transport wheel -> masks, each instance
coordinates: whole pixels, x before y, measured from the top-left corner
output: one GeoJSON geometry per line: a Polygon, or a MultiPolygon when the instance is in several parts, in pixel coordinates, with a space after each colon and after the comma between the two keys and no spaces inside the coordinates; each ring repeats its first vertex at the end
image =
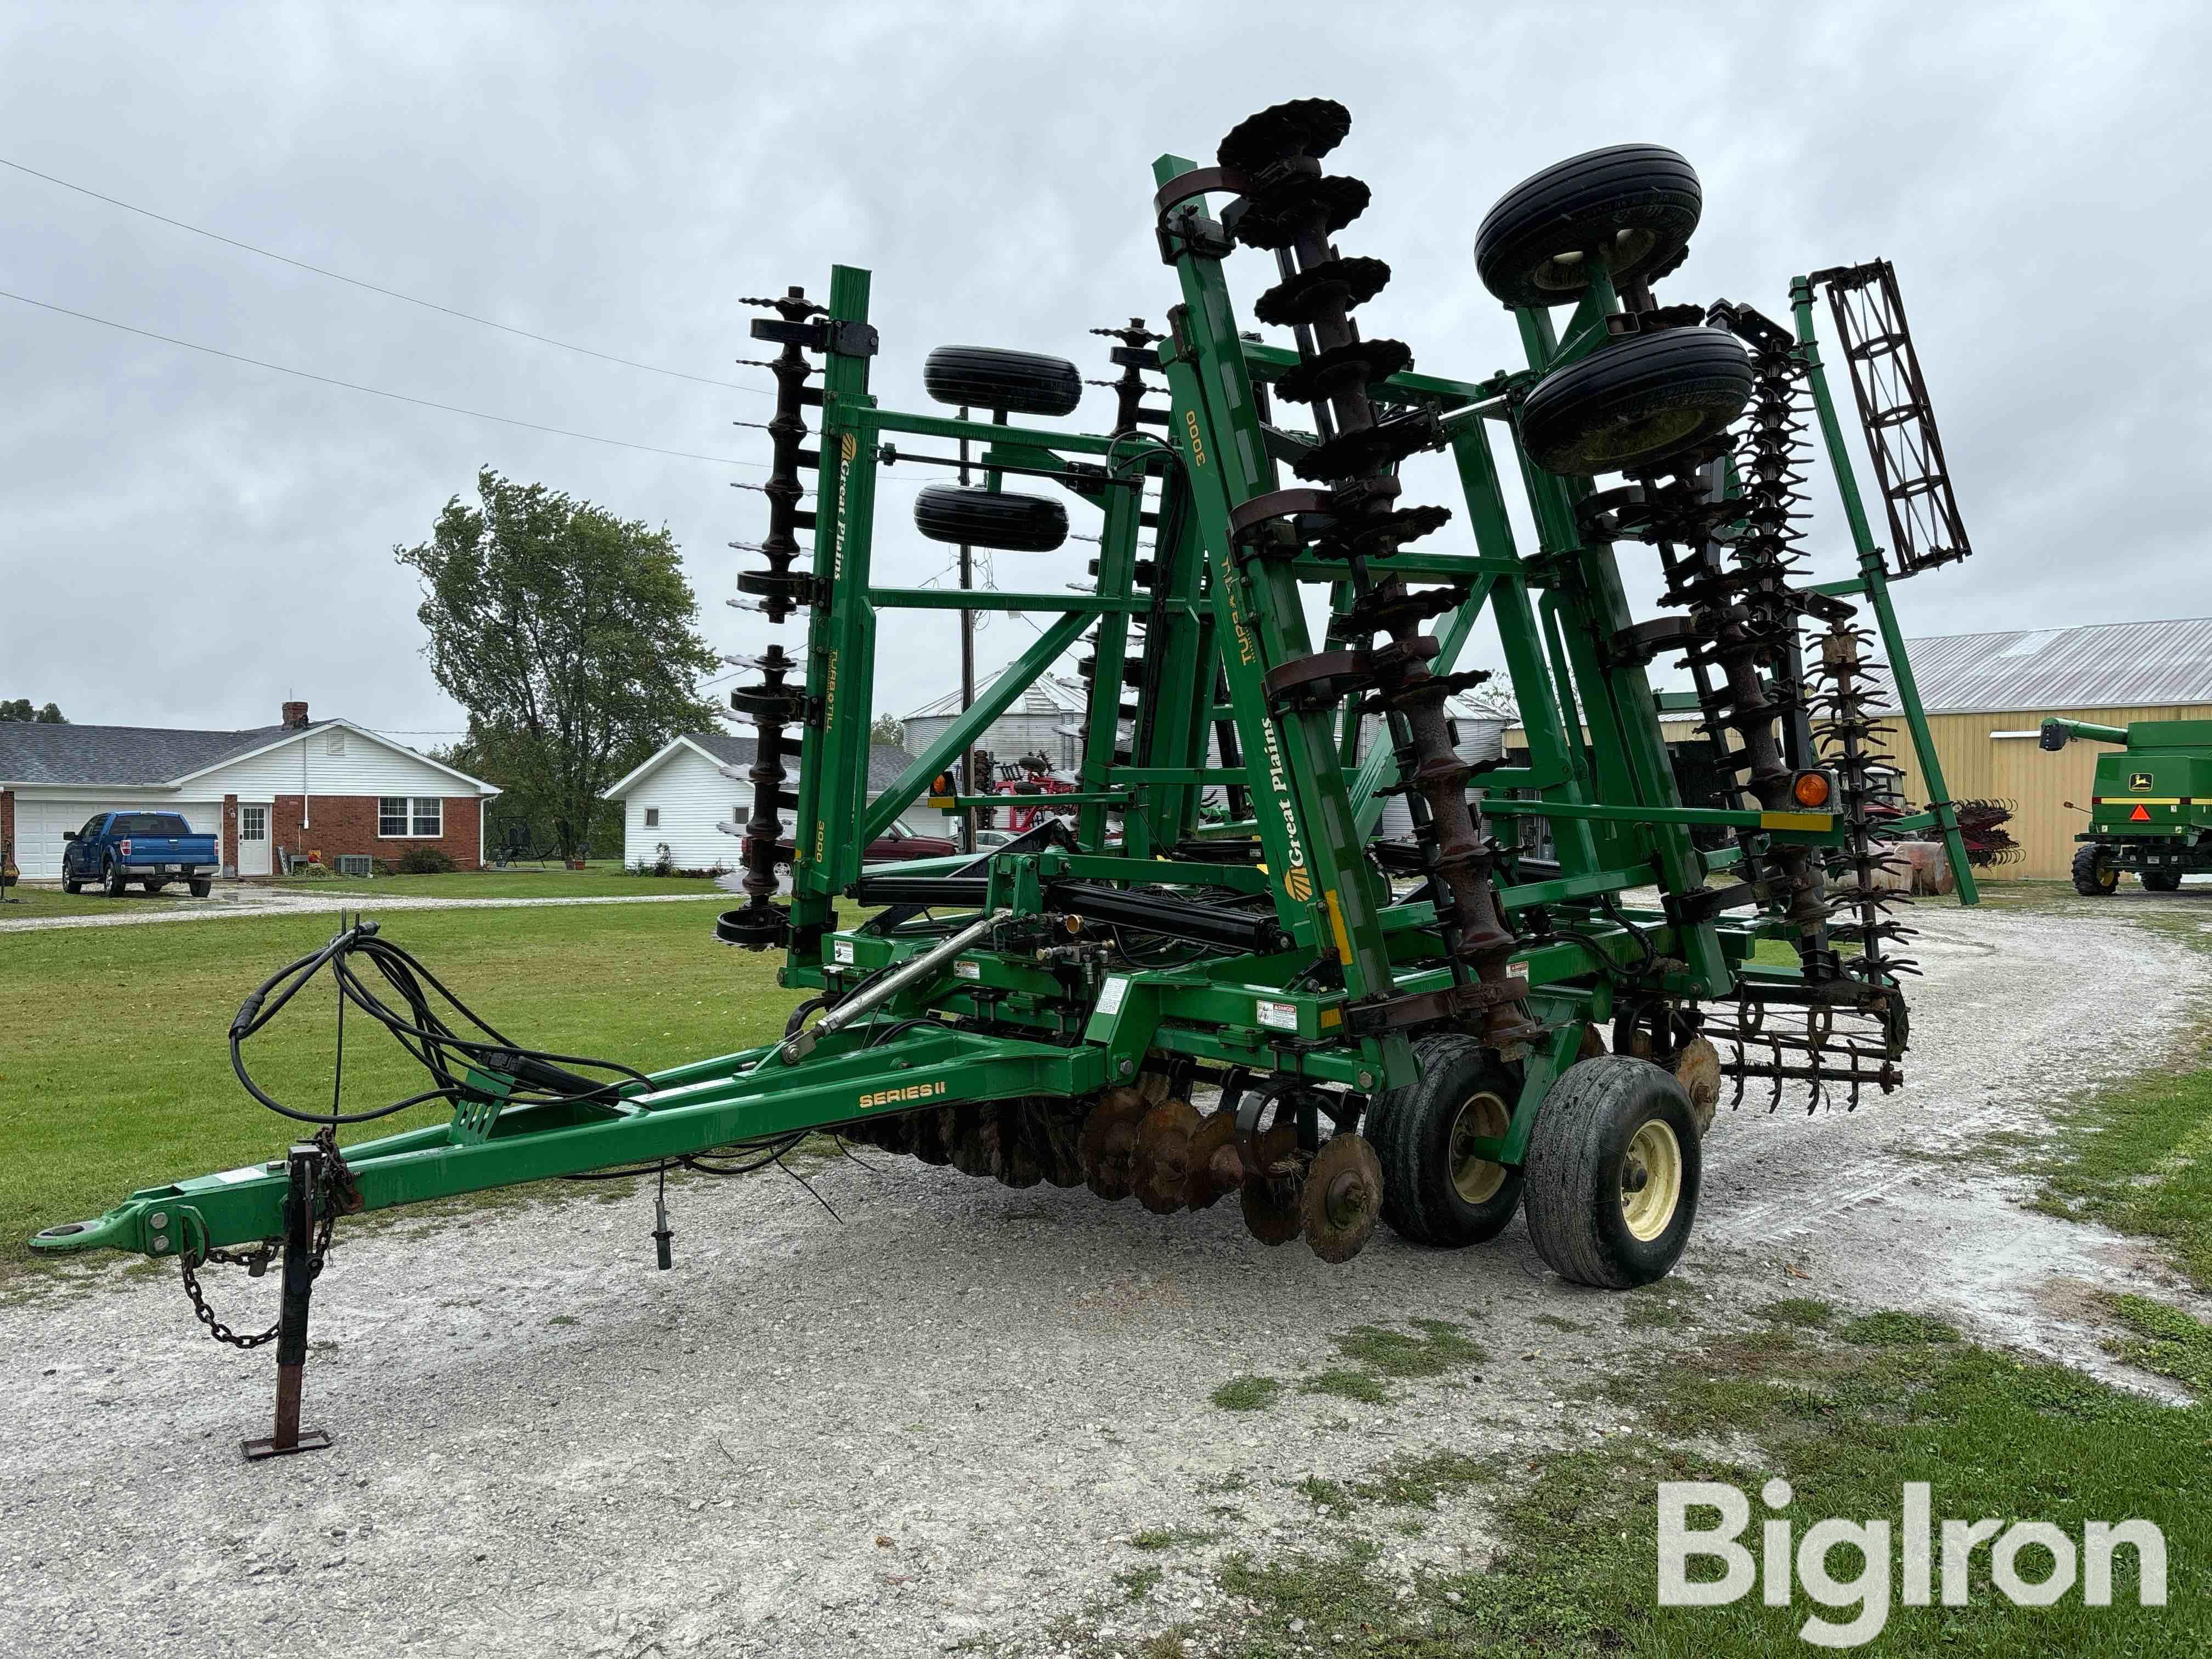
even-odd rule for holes
{"type": "Polygon", "coordinates": [[[1078,367],[1070,361],[1051,356],[983,347],[944,346],[931,351],[925,362],[924,382],[928,396],[948,405],[1053,417],[1072,414],[1083,397],[1083,378],[1078,367]]]}
{"type": "Polygon", "coordinates": [[[2146,871],[2140,874],[2141,884],[2146,890],[2160,892],[2172,892],[2178,890],[2182,884],[2180,872],[2160,871],[2146,871]]]}
{"type": "Polygon", "coordinates": [[[198,898],[206,898],[211,895],[211,880],[204,879],[195,879],[189,884],[189,890],[191,896],[198,898]]]}
{"type": "Polygon", "coordinates": [[[1601,251],[1615,281],[1651,278],[1674,268],[1700,218],[1703,191],[1688,160],[1668,147],[1649,144],[1620,144],[1586,152],[1539,172],[1505,193],[1480,222],[1474,247],[1478,272],[1486,288],[1507,306],[1546,307],[1577,301],[1586,285],[1589,254],[1601,251]]]}
{"type": "Polygon", "coordinates": [[[124,869],[121,866],[111,863],[105,871],[105,891],[108,896],[118,898],[124,896],[128,884],[124,869]]]}
{"type": "Polygon", "coordinates": [[[914,512],[915,526],[923,536],[939,542],[1018,552],[1051,551],[1063,544],[1069,529],[1066,509],[1060,501],[1012,492],[994,494],[980,488],[932,484],[917,494],[914,512]]]}
{"type": "Polygon", "coordinates": [[[1747,350],[1733,336],[1716,328],[1692,325],[1626,337],[1548,374],[1528,394],[1519,414],[1522,446],[1537,465],[1555,475],[1580,476],[1643,469],[1717,438],[1743,412],[1753,391],[1753,374],[1747,350]]]}
{"type": "Polygon", "coordinates": [[[2119,871],[2111,861],[2106,849],[2093,843],[2078,848],[2072,863],[2072,881],[2077,893],[2089,896],[2109,896],[2118,889],[2119,871]]]}
{"type": "Polygon", "coordinates": [[[1577,1063],[1562,1074],[1544,1099],[1531,1136],[1526,1168],[1527,1221],[1530,1236],[1542,1258],[1565,1279],[1602,1288],[1625,1289],[1655,1281],[1668,1272],[1686,1246],[1702,1180],[1700,1144],[1689,1099],[1672,1075],[1648,1061],[1614,1055],[1577,1063]]]}
{"type": "Polygon", "coordinates": [[[1376,1151],[1383,1176],[1382,1217],[1397,1234],[1411,1242],[1438,1248],[1455,1248],[1493,1239],[1510,1220],[1522,1198],[1523,1172],[1475,1157],[1463,1147],[1468,1138],[1504,1136],[1519,1094],[1519,1082],[1490,1050],[1463,1033],[1440,1033],[1420,1038],[1413,1046],[1421,1076],[1413,1084],[1380,1097],[1368,1113],[1364,1130],[1376,1151]]]}

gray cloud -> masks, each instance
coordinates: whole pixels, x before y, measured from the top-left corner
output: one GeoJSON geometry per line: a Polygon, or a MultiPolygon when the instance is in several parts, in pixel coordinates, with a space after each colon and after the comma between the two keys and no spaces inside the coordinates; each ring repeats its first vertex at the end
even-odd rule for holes
{"type": "MultiPolygon", "coordinates": [[[[1091,325],[1164,312],[1174,287],[1150,246],[1150,161],[1163,150],[1202,158],[1235,119],[1280,97],[1329,94],[1355,112],[1341,165],[1374,185],[1375,205],[1344,240],[1397,268],[1370,325],[1412,341],[1425,368],[1475,375],[1517,360],[1510,320],[1475,285],[1467,248],[1490,202],[1527,172],[1596,143],[1646,137],[1683,149],[1705,177],[1706,224],[1671,296],[1744,299],[1778,314],[1796,271],[1881,255],[1898,264],[1978,557],[1904,590],[1906,626],[1917,633],[2212,612],[2197,484],[2208,434],[2207,349],[2192,314],[2206,254],[2207,26],[2190,6],[2106,8],[1371,6],[1281,4],[555,10],[541,7],[169,9],[21,5],[0,21],[0,154],[198,224],[520,326],[708,376],[750,352],[740,296],[801,281],[820,294],[832,261],[872,268],[880,397],[918,408],[922,356],[949,341],[1056,350],[1107,373],[1091,325]]],[[[485,463],[671,527],[685,550],[711,639],[727,650],[764,642],[761,622],[721,607],[761,505],[726,483],[757,475],[508,428],[291,380],[0,301],[0,694],[57,699],[79,720],[260,724],[289,694],[386,729],[433,732],[460,725],[419,659],[413,584],[390,560],[485,463]]],[[[393,391],[645,443],[758,460],[763,398],[662,378],[528,343],[255,258],[17,174],[0,173],[9,238],[0,286],[121,321],[393,391]]],[[[878,706],[902,713],[951,684],[951,623],[903,617],[880,665],[878,706]]],[[[877,556],[881,580],[919,581],[949,557],[906,529],[894,484],[877,556]]],[[[1081,571],[1069,555],[998,560],[1002,585],[1051,590],[1081,571]]],[[[1003,618],[983,636],[986,665],[1012,659],[1033,635],[1003,618]]],[[[1831,511],[1818,526],[1823,567],[1840,570],[1843,526],[1831,511]]],[[[1237,261],[1231,280],[1248,300],[1262,274],[1237,261]]]]}

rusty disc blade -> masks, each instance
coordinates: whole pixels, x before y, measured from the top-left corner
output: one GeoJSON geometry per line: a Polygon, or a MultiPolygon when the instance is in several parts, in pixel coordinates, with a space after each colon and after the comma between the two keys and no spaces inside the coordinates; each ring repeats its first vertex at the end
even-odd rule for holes
{"type": "Polygon", "coordinates": [[[963,1173],[975,1177],[988,1177],[992,1172],[991,1165],[995,1133],[987,1139],[985,1133],[985,1109],[980,1105],[969,1104],[952,1108],[956,1124],[951,1139],[951,1163],[963,1173]]]}
{"type": "Polygon", "coordinates": [[[1206,1208],[1241,1185],[1243,1176],[1241,1155],[1237,1149],[1234,1112],[1219,1111],[1205,1119],[1192,1136],[1188,1150],[1184,1201],[1193,1210],[1206,1208]]]}
{"type": "Polygon", "coordinates": [[[956,1109],[948,1107],[915,1113],[913,1155],[924,1163],[936,1166],[945,1165],[951,1161],[951,1150],[956,1109]]]}
{"type": "Polygon", "coordinates": [[[1081,1139],[1084,1114],[1071,1103],[1055,1099],[1032,1103],[1032,1121],[1039,1127],[1044,1149],[1042,1159],[1045,1179],[1057,1188],[1067,1188],[1083,1186],[1085,1178],[1081,1139]]]}
{"type": "Polygon", "coordinates": [[[1326,1142],[1310,1166],[1300,1200],[1305,1238],[1317,1256],[1333,1264],[1348,1261],[1363,1249],[1375,1231],[1382,1199],[1382,1176],[1379,1160],[1370,1144],[1362,1135],[1344,1132],[1326,1142]]]}
{"type": "Polygon", "coordinates": [[[1037,1148],[1041,1133],[1034,1127],[1027,1103],[1017,1100],[1003,1103],[999,1109],[1000,1138],[1005,1162],[998,1175],[1001,1182],[1010,1188],[1024,1188],[1038,1184],[1044,1177],[1044,1167],[1037,1148]]]}
{"type": "Polygon", "coordinates": [[[1131,1183],[1140,1204],[1152,1213],[1169,1214],[1183,1207],[1183,1190],[1188,1166],[1188,1152],[1192,1135],[1200,1124],[1200,1114],[1185,1100],[1173,1099],[1153,1108],[1139,1122],[1131,1157],[1131,1183]]]}
{"type": "Polygon", "coordinates": [[[1242,1212],[1247,1228],[1255,1237],[1268,1246],[1279,1246],[1298,1236],[1303,1225],[1299,1200],[1300,1183],[1295,1176],[1276,1177],[1253,1176],[1245,1177],[1239,1190],[1242,1212]]]}
{"type": "Polygon", "coordinates": [[[1714,1044],[1701,1035],[1686,1042],[1673,1056],[1668,1066],[1687,1095],[1700,1135],[1709,1131],[1714,1119],[1722,1087],[1721,1058],[1714,1044]]]}
{"type": "Polygon", "coordinates": [[[1130,1164],[1138,1123],[1151,1107],[1135,1090],[1116,1089],[1107,1091],[1086,1117],[1082,1133],[1082,1152],[1086,1183],[1097,1197],[1116,1202],[1131,1192],[1130,1164]]]}

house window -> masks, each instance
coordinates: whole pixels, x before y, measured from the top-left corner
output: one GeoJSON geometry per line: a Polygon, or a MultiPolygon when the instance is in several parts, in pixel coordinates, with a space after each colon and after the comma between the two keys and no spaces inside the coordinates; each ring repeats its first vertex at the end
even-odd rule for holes
{"type": "Polygon", "coordinates": [[[660,821],[660,815],[659,807],[649,807],[644,810],[644,826],[650,828],[658,827],[660,821]]]}
{"type": "Polygon", "coordinates": [[[333,729],[326,736],[326,755],[332,757],[343,757],[346,751],[346,732],[342,729],[333,729]]]}
{"type": "Polygon", "coordinates": [[[382,838],[418,837],[436,838],[442,835],[442,799],[434,797],[382,797],[379,802],[378,834],[382,838]]]}

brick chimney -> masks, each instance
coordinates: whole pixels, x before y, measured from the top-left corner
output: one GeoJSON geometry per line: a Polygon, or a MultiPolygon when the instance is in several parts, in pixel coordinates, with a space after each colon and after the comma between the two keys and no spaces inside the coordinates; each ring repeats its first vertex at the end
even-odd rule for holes
{"type": "Polygon", "coordinates": [[[282,725],[288,729],[304,729],[309,725],[308,705],[305,701],[285,702],[282,706],[282,725]]]}

